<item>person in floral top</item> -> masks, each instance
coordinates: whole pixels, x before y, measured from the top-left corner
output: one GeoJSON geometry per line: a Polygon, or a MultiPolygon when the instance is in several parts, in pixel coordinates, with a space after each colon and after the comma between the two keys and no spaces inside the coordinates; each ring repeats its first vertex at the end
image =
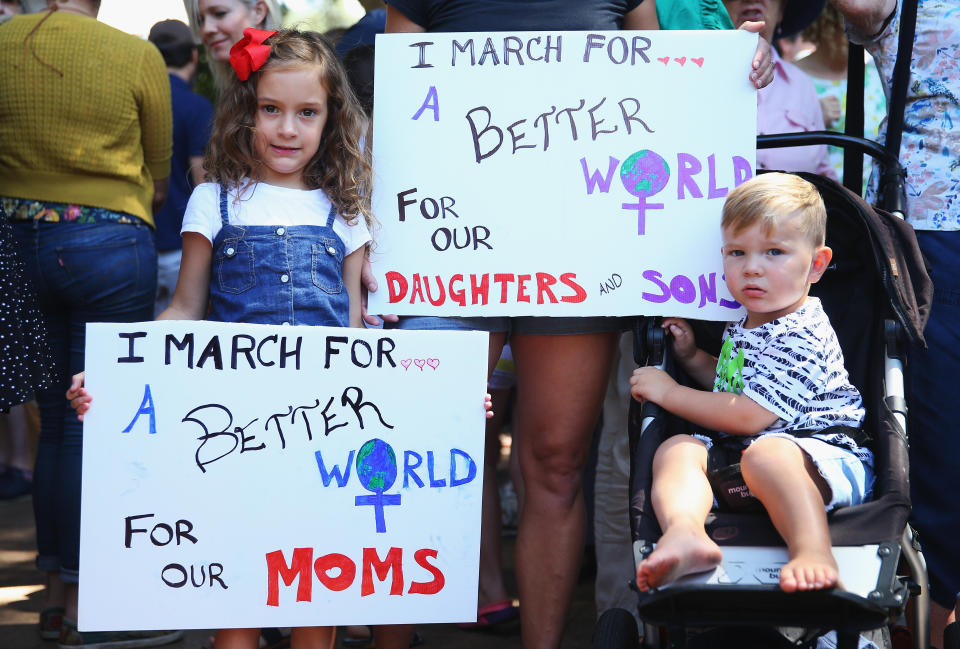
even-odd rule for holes
{"type": "MultiPolygon", "coordinates": [[[[956,398],[956,378],[960,371],[960,242],[960,38],[960,11],[955,0],[919,0],[900,158],[907,171],[907,219],[916,230],[918,242],[930,264],[935,287],[934,302],[925,332],[928,349],[910,351],[911,482],[914,524],[920,535],[930,577],[930,592],[935,603],[931,612],[931,644],[940,647],[945,625],[953,620],[960,584],[960,556],[954,546],[960,535],[960,502],[956,497],[956,479],[960,466],[954,430],[960,417],[960,402],[956,398]]],[[[901,0],[831,0],[846,18],[848,34],[852,41],[862,43],[875,59],[889,98],[901,19],[901,0]]],[[[875,177],[870,183],[874,192],[878,183],[875,177]]]]}

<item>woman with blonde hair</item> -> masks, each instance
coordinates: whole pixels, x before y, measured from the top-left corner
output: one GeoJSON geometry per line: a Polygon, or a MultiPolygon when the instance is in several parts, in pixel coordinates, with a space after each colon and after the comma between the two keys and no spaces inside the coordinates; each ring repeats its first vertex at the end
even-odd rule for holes
{"type": "Polygon", "coordinates": [[[190,26],[195,36],[206,48],[212,72],[218,88],[222,88],[231,71],[229,64],[229,56],[230,48],[243,37],[243,29],[250,27],[266,30],[279,30],[282,18],[278,0],[184,0],[184,4],[189,20],[190,26]]]}

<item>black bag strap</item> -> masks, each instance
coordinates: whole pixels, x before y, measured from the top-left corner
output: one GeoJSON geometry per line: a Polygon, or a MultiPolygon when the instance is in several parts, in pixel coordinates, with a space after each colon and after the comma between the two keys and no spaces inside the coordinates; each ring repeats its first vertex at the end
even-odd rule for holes
{"type": "Polygon", "coordinates": [[[910,78],[910,69],[916,26],[918,0],[902,0],[900,15],[900,22],[898,52],[894,69],[891,92],[891,100],[888,112],[888,122],[887,126],[885,148],[894,155],[899,157],[903,130],[906,99],[910,78]]]}
{"type": "MultiPolygon", "coordinates": [[[[844,109],[846,118],[844,132],[848,135],[859,138],[864,137],[864,120],[865,106],[864,102],[865,82],[864,50],[862,46],[851,43],[848,50],[846,103],[844,109]]],[[[864,154],[854,147],[845,147],[843,153],[843,185],[860,196],[862,192],[862,186],[863,164],[864,154]]]]}

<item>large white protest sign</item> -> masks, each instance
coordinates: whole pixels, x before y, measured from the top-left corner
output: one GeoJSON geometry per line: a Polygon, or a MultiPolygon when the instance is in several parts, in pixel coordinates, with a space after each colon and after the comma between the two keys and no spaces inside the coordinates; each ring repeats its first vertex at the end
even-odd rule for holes
{"type": "Polygon", "coordinates": [[[758,37],[744,32],[663,32],[442,33],[377,36],[374,137],[374,212],[382,225],[372,261],[381,287],[371,298],[371,310],[382,313],[449,315],[604,315],[667,314],[726,320],[739,309],[721,280],[719,217],[726,192],[753,175],[756,132],[756,94],[747,77],[758,37]]]}
{"type": "Polygon", "coordinates": [[[391,332],[315,327],[288,327],[195,322],[89,325],[87,336],[87,386],[94,399],[84,424],[79,623],[81,630],[238,627],[474,621],[477,601],[487,335],[474,332],[391,332]]]}

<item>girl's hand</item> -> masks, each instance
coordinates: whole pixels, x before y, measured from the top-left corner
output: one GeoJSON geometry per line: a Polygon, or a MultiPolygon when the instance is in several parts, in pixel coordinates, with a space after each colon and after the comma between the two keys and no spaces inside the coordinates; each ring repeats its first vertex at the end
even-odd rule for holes
{"type": "Polygon", "coordinates": [[[85,412],[89,410],[92,398],[84,387],[85,377],[85,372],[80,372],[72,377],[71,385],[66,394],[66,398],[70,403],[71,407],[76,411],[78,420],[83,421],[85,412]]]}
{"type": "Polygon", "coordinates": [[[668,392],[678,384],[664,371],[654,367],[642,367],[635,370],[630,380],[631,394],[635,400],[640,401],[648,400],[658,404],[662,404],[668,392]]]}
{"type": "MultiPolygon", "coordinates": [[[[751,65],[751,72],[749,76],[750,80],[757,89],[767,86],[773,79],[773,64],[770,43],[761,35],[758,40],[758,44],[751,65]]],[[[753,33],[757,33],[761,32],[765,25],[764,21],[746,21],[738,28],[753,33]]]]}
{"type": "Polygon", "coordinates": [[[488,392],[484,397],[484,403],[485,415],[487,419],[493,418],[494,414],[492,408],[492,397],[488,392]]]}
{"type": "Polygon", "coordinates": [[[665,318],[661,326],[672,334],[672,348],[678,361],[685,363],[693,358],[697,351],[695,336],[689,323],[682,319],[678,318],[665,318]]]}

